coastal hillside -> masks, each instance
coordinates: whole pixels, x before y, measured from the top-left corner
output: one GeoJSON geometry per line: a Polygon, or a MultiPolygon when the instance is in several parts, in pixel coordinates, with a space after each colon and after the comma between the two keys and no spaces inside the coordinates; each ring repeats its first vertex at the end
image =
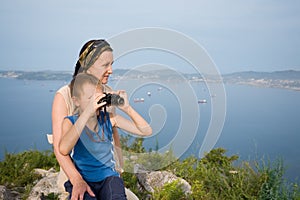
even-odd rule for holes
{"type": "MultiPolygon", "coordinates": [[[[136,70],[120,69],[116,69],[111,76],[112,81],[116,80],[125,79],[139,79],[139,78],[155,80],[170,80],[175,81],[180,79],[182,82],[183,78],[188,81],[209,82],[218,82],[223,81],[226,84],[239,84],[256,86],[261,87],[279,88],[300,91],[300,71],[296,70],[291,70],[268,72],[260,72],[250,71],[238,72],[227,74],[222,75],[222,80],[217,77],[209,75],[204,76],[200,74],[184,74],[179,72],[167,70],[140,71],[136,70]]],[[[9,71],[0,71],[0,78],[14,78],[24,80],[59,80],[70,81],[72,77],[72,72],[68,71],[9,71]]]]}
{"type": "Polygon", "coordinates": [[[300,71],[292,70],[286,70],[286,71],[264,72],[246,71],[248,72],[239,72],[223,75],[223,79],[225,83],[250,85],[262,87],[280,88],[285,89],[290,89],[300,91],[300,71]]]}

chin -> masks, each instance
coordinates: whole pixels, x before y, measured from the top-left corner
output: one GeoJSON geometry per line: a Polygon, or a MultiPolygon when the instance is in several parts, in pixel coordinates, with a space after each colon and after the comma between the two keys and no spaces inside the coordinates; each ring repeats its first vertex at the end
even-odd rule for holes
{"type": "Polygon", "coordinates": [[[107,84],[108,80],[108,77],[104,77],[102,80],[102,84],[107,84]]]}

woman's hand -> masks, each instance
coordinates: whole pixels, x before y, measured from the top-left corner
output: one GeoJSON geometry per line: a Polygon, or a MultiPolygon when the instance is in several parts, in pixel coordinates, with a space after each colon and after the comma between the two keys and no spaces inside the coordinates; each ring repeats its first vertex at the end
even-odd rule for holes
{"type": "Polygon", "coordinates": [[[77,199],[83,200],[83,199],[85,192],[89,193],[90,196],[95,197],[95,195],[91,189],[88,185],[84,180],[80,180],[82,181],[76,181],[78,182],[74,183],[72,191],[72,195],[71,200],[79,200],[77,199]]]}
{"type": "Polygon", "coordinates": [[[134,110],[130,105],[128,100],[127,93],[123,90],[121,90],[116,92],[120,97],[124,98],[124,104],[120,106],[117,106],[118,108],[128,115],[131,119],[132,120],[129,120],[117,114],[116,115],[112,115],[111,120],[114,126],[118,127],[128,132],[138,135],[147,136],[152,134],[152,129],[150,126],[141,115],[134,110]]]}
{"type": "Polygon", "coordinates": [[[118,89],[117,94],[124,99],[124,104],[116,107],[118,107],[118,108],[125,112],[127,111],[130,106],[128,99],[127,94],[125,90],[119,90],[118,89]]]}

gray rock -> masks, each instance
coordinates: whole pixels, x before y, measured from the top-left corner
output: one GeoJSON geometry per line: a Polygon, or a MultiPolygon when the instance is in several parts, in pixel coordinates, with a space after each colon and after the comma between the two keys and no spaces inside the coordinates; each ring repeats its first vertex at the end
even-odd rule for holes
{"type": "Polygon", "coordinates": [[[28,200],[39,200],[48,195],[52,193],[57,194],[59,195],[59,199],[67,199],[65,198],[69,195],[66,193],[61,194],[58,189],[57,184],[57,180],[58,172],[55,172],[55,170],[51,168],[50,170],[35,169],[35,172],[43,176],[43,178],[37,182],[37,183],[32,189],[29,195],[28,200]]]}
{"type": "Polygon", "coordinates": [[[143,166],[136,164],[134,167],[134,172],[136,175],[138,179],[139,183],[145,190],[149,192],[154,193],[155,189],[161,189],[164,185],[168,183],[172,183],[174,181],[178,181],[181,186],[182,191],[186,194],[190,194],[191,192],[191,186],[187,181],[183,179],[178,177],[170,172],[166,171],[147,171],[143,166]]]}
{"type": "Polygon", "coordinates": [[[0,200],[21,200],[20,194],[18,192],[11,190],[8,189],[4,186],[0,186],[0,200]]]}
{"type": "MultiPolygon", "coordinates": [[[[137,164],[134,168],[134,171],[138,179],[139,184],[143,190],[145,190],[149,192],[154,193],[155,189],[160,189],[166,184],[178,180],[181,185],[181,188],[186,194],[191,193],[191,187],[189,183],[183,179],[178,177],[171,173],[166,171],[150,171],[146,170],[143,166],[137,164]]],[[[29,195],[28,200],[38,200],[45,199],[45,197],[52,193],[59,195],[59,199],[67,199],[68,195],[66,192],[62,193],[59,190],[57,186],[57,179],[59,172],[57,172],[53,169],[47,170],[39,169],[35,169],[35,172],[43,177],[39,180],[32,189],[29,195]]],[[[8,189],[4,186],[0,186],[0,200],[21,200],[21,196],[18,192],[8,189]]],[[[132,197],[126,193],[129,199],[138,199],[134,194],[134,198],[130,198],[132,197]]],[[[148,197],[151,199],[151,196],[148,197]]]]}

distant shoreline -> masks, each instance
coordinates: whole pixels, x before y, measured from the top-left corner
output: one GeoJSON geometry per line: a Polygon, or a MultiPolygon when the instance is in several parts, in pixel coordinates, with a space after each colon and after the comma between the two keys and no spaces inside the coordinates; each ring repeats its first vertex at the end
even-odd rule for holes
{"type": "MultiPolygon", "coordinates": [[[[284,70],[286,71],[264,72],[257,72],[251,71],[239,72],[222,75],[222,78],[213,76],[209,75],[205,76],[205,80],[200,74],[182,74],[184,78],[188,81],[199,82],[218,82],[222,81],[226,84],[231,84],[246,85],[258,87],[273,88],[286,89],[296,91],[300,91],[300,71],[294,70],[284,70]]],[[[64,71],[24,71],[4,70],[0,72],[0,78],[11,78],[23,80],[57,80],[70,81],[72,77],[72,72],[64,71]]],[[[144,72],[135,70],[116,69],[111,77],[112,80],[131,79],[138,79],[140,78],[152,80],[165,80],[176,81],[178,74],[171,74],[170,71],[166,71],[160,70],[144,72]]]]}

